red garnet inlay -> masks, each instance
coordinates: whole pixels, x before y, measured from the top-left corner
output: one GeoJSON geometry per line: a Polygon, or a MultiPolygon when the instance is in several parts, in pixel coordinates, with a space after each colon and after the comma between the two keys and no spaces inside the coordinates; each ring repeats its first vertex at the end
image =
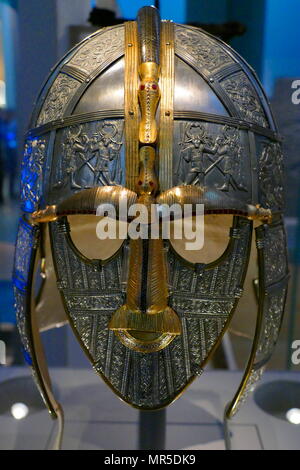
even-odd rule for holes
{"type": "Polygon", "coordinates": [[[157,89],[157,85],[156,84],[152,84],[152,89],[156,90],[157,89]]]}
{"type": "Polygon", "coordinates": [[[138,182],[138,185],[142,185],[143,183],[140,179],[138,182]]]}
{"type": "Polygon", "coordinates": [[[144,90],[145,89],[145,85],[141,84],[143,85],[140,85],[140,90],[144,90]]]}
{"type": "Polygon", "coordinates": [[[151,181],[149,182],[150,186],[153,186],[155,184],[151,181]]]}

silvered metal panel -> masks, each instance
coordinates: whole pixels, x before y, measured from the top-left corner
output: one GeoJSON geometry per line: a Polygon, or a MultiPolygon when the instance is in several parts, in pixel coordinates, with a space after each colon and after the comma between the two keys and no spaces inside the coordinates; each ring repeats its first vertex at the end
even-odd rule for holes
{"type": "Polygon", "coordinates": [[[47,134],[36,138],[34,137],[29,137],[25,142],[24,154],[21,169],[21,207],[24,212],[28,212],[30,213],[38,209],[43,197],[45,180],[45,167],[47,159],[47,155],[49,150],[49,134],[47,134]]]}
{"type": "Polygon", "coordinates": [[[176,46],[186,51],[194,57],[200,67],[207,73],[216,73],[224,68],[234,64],[236,61],[223,49],[222,45],[218,43],[201,30],[187,27],[183,25],[176,25],[176,46]]]}
{"type": "Polygon", "coordinates": [[[251,168],[249,154],[249,141],[247,132],[241,131],[235,127],[192,120],[177,120],[174,125],[174,158],[173,162],[174,174],[173,185],[188,184],[195,184],[222,191],[225,199],[228,194],[247,203],[252,203],[251,168]]]}
{"type": "Polygon", "coordinates": [[[94,37],[102,32],[98,31],[87,37],[82,41],[65,54],[65,56],[60,60],[51,69],[49,75],[44,82],[38,95],[36,102],[34,103],[35,107],[31,119],[30,124],[30,128],[37,127],[37,118],[39,114],[47,93],[53,82],[56,78],[58,73],[63,69],[65,65],[76,52],[79,48],[93,37],[94,37]]]}
{"type": "Polygon", "coordinates": [[[67,63],[68,68],[68,73],[59,72],[52,84],[43,96],[44,101],[37,120],[37,126],[53,121],[71,113],[81,96],[92,81],[99,73],[110,65],[114,61],[114,57],[117,58],[124,52],[124,26],[120,26],[110,29],[106,29],[81,46],[75,53],[67,63]],[[82,84],[82,73],[87,75],[86,80],[82,84]],[[72,77],[70,70],[74,69],[74,73],[72,77]],[[76,75],[76,67],[79,71],[76,75]]]}
{"type": "Polygon", "coordinates": [[[269,127],[268,119],[259,98],[258,92],[249,78],[247,73],[239,65],[238,59],[231,54],[223,47],[222,43],[216,41],[201,31],[180,25],[176,25],[176,48],[177,54],[194,68],[207,81],[214,92],[221,100],[229,112],[231,116],[243,118],[248,121],[263,127],[269,127]]]}
{"type": "Polygon", "coordinates": [[[67,106],[70,101],[75,93],[79,88],[81,84],[80,80],[75,79],[64,73],[59,73],[57,77],[53,83],[48,93],[38,118],[37,122],[37,126],[40,126],[46,123],[57,119],[63,116],[67,106]]]}
{"type": "Polygon", "coordinates": [[[283,180],[284,176],[284,170],[282,146],[280,142],[274,142],[260,136],[256,136],[256,145],[258,157],[258,162],[257,169],[258,173],[259,199],[263,207],[269,208],[273,211],[282,211],[284,208],[284,184],[283,180]]]}
{"type": "Polygon", "coordinates": [[[39,242],[40,232],[39,227],[29,225],[24,218],[20,218],[19,222],[13,272],[14,304],[16,315],[18,328],[22,345],[24,358],[26,362],[31,368],[32,374],[37,386],[46,405],[52,416],[56,418],[56,404],[55,400],[51,398],[45,385],[45,381],[41,374],[40,366],[37,360],[37,351],[33,336],[33,324],[31,298],[32,294],[34,265],[39,242]]]}
{"type": "MultiPolygon", "coordinates": [[[[277,131],[269,101],[256,73],[252,67],[232,48],[228,44],[206,32],[202,31],[200,32],[206,36],[206,37],[212,40],[215,46],[222,48],[235,63],[237,65],[244,71],[255,90],[260,100],[268,121],[272,130],[276,132],[277,131]]],[[[199,32],[199,28],[194,27],[190,26],[184,26],[189,30],[196,32],[199,32]]],[[[229,67],[232,63],[223,68],[229,67]]],[[[212,58],[215,56],[212,54],[212,58]]]]}
{"type": "Polygon", "coordinates": [[[224,106],[208,84],[195,70],[178,57],[175,57],[175,77],[174,100],[174,111],[193,111],[204,112],[219,115],[228,116],[228,113],[224,106]]]}
{"type": "Polygon", "coordinates": [[[89,261],[79,256],[71,241],[66,220],[51,223],[52,244],[55,248],[53,253],[57,271],[58,286],[62,294],[71,323],[95,368],[121,398],[139,408],[152,409],[164,406],[173,401],[194,378],[202,372],[202,366],[216,345],[241,295],[251,242],[252,223],[246,219],[235,218],[230,242],[226,253],[213,264],[199,267],[182,261],[171,249],[167,252],[170,290],[170,304],[177,312],[181,319],[183,333],[162,351],[149,354],[132,351],[125,347],[107,326],[114,311],[124,303],[124,294],[121,275],[123,264],[126,260],[121,251],[105,264],[95,261],[89,261]]]}
{"type": "Polygon", "coordinates": [[[124,48],[124,25],[119,25],[117,26],[103,29],[100,34],[95,36],[80,47],[77,52],[73,55],[68,63],[68,65],[79,68],[86,73],[90,74],[108,60],[116,52],[124,48]]]}
{"type": "Polygon", "coordinates": [[[76,192],[92,187],[104,185],[124,185],[125,177],[125,161],[123,141],[124,135],[124,120],[103,120],[89,123],[77,124],[58,131],[56,137],[49,188],[49,192],[47,196],[47,204],[57,204],[76,192]]]}
{"type": "Polygon", "coordinates": [[[257,323],[255,336],[252,350],[244,376],[240,386],[233,400],[227,408],[227,417],[231,418],[237,413],[242,405],[254,390],[265,369],[270,358],[274,351],[279,335],[283,317],[287,294],[288,272],[288,263],[285,231],[282,219],[270,225],[261,225],[256,230],[256,240],[259,257],[259,302],[257,323]]]}
{"type": "Polygon", "coordinates": [[[246,121],[255,123],[263,127],[269,127],[264,110],[255,89],[244,71],[240,71],[225,77],[220,83],[221,87],[223,88],[230,98],[239,113],[246,121]]]}
{"type": "Polygon", "coordinates": [[[105,110],[109,110],[124,109],[124,57],[115,63],[98,77],[97,77],[83,95],[78,104],[74,109],[73,114],[77,114],[95,112],[105,110]]]}

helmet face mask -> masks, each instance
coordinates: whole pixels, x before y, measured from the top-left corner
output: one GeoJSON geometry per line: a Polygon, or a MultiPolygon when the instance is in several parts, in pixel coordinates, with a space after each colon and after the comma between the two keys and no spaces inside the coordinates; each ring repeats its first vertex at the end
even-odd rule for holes
{"type": "Polygon", "coordinates": [[[242,383],[227,411],[229,417],[234,414],[261,373],[275,345],[278,336],[286,297],[288,273],[282,211],[283,198],[281,145],[267,101],[257,80],[247,64],[225,44],[196,28],[160,21],[155,8],[146,7],[140,11],[137,21],[99,31],[68,54],[51,75],[39,97],[26,143],[22,174],[22,217],[17,241],[14,278],[18,321],[25,352],[49,410],[56,416],[60,409],[52,394],[39,345],[38,330],[68,320],[95,369],[121,399],[139,409],[158,409],[174,401],[201,371],[221,341],[242,295],[250,256],[254,222],[259,263],[259,300],[255,340],[242,383]],[[203,204],[207,234],[211,237],[211,247],[199,253],[184,252],[182,240],[106,240],[99,251],[81,249],[82,244],[93,244],[90,230],[92,217],[100,204],[112,203],[119,219],[118,204],[126,197],[129,208],[136,203],[165,205],[203,204]],[[54,278],[49,258],[51,251],[58,289],[64,308],[55,320],[49,315],[44,323],[45,305],[43,295],[54,278]],[[42,260],[42,273],[45,278],[35,304],[32,300],[32,281],[39,256],[42,260]],[[152,27],[154,32],[152,39],[147,38],[152,27]]]}
{"type": "Polygon", "coordinates": [[[252,222],[242,218],[235,218],[230,242],[224,254],[219,259],[205,267],[182,261],[175,251],[169,248],[167,253],[168,261],[170,294],[169,305],[180,315],[185,329],[184,334],[175,338],[169,346],[153,353],[132,350],[121,343],[114,333],[107,328],[110,319],[114,312],[124,304],[125,291],[121,281],[121,273],[127,268],[123,267],[129,247],[125,244],[122,248],[112,259],[100,264],[99,261],[86,261],[78,254],[71,241],[66,219],[51,223],[51,236],[59,286],[69,318],[75,329],[94,366],[121,398],[135,406],[143,408],[158,408],[172,402],[192,379],[202,371],[200,366],[215,346],[223,329],[237,304],[246,270],[251,242],[252,222]],[[143,384],[141,377],[133,388],[129,386],[133,376],[131,370],[142,372],[148,375],[149,386],[140,396],[137,392],[143,384]],[[168,366],[176,378],[171,393],[160,387],[156,390],[151,384],[154,380],[167,384],[167,373],[168,366]],[[201,338],[201,330],[206,332],[205,344],[201,338]],[[231,271],[231,282],[224,282],[231,271]],[[65,270],[67,259],[71,269],[65,270]]]}

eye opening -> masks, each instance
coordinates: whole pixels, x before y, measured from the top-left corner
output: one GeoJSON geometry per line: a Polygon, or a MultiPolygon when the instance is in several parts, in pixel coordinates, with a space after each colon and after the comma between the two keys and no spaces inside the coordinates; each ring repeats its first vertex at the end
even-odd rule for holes
{"type": "Polygon", "coordinates": [[[82,256],[88,260],[101,260],[105,261],[113,257],[120,249],[124,243],[124,239],[118,238],[118,234],[121,229],[121,225],[126,224],[127,227],[127,222],[120,221],[116,221],[117,232],[117,239],[106,239],[102,240],[98,238],[96,231],[97,225],[104,217],[89,214],[79,215],[74,215],[68,216],[68,222],[70,226],[70,238],[76,249],[82,256]]]}
{"type": "MultiPolygon", "coordinates": [[[[181,240],[176,240],[172,235],[172,228],[171,231],[170,243],[172,248],[178,256],[189,263],[194,263],[207,264],[214,263],[221,258],[227,249],[230,242],[230,229],[233,224],[233,214],[209,214],[204,216],[204,243],[202,249],[194,251],[186,249],[186,243],[190,241],[185,238],[181,240]]],[[[195,218],[193,215],[193,228],[195,225],[195,218]]]]}
{"type": "MultiPolygon", "coordinates": [[[[227,248],[230,241],[229,235],[233,222],[233,214],[209,214],[204,216],[204,243],[202,248],[197,251],[186,249],[186,244],[192,241],[185,238],[179,239],[175,239],[173,226],[175,222],[170,222],[170,243],[172,248],[178,256],[189,263],[199,263],[208,264],[216,262],[223,255],[227,248]]],[[[124,239],[118,238],[121,223],[126,225],[125,231],[127,231],[128,222],[117,221],[117,238],[100,240],[97,236],[96,231],[97,224],[104,218],[98,216],[84,214],[86,215],[72,215],[68,216],[68,221],[70,225],[70,237],[76,249],[82,256],[88,260],[108,260],[117,253],[124,243],[124,239]]],[[[195,218],[193,215],[193,229],[195,225],[195,218]]]]}

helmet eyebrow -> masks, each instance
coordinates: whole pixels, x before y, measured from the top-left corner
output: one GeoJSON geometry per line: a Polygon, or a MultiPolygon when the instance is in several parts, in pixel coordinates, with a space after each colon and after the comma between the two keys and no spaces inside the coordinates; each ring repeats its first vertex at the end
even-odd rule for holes
{"type": "Polygon", "coordinates": [[[198,204],[204,204],[204,214],[222,214],[226,213],[231,214],[240,215],[252,220],[259,220],[265,222],[270,223],[272,219],[272,211],[256,205],[247,204],[235,198],[226,196],[216,189],[203,187],[199,187],[192,185],[181,185],[165,191],[158,196],[156,200],[158,204],[165,204],[169,206],[177,203],[183,207],[186,204],[190,204],[195,207],[198,204]]]}
{"type": "MultiPolygon", "coordinates": [[[[271,210],[264,208],[259,205],[246,204],[234,198],[226,197],[217,190],[208,189],[204,187],[197,187],[193,185],[182,185],[170,189],[160,194],[155,201],[158,205],[169,205],[178,204],[183,207],[186,203],[195,206],[198,204],[204,204],[204,214],[223,214],[225,213],[244,216],[252,220],[259,220],[266,223],[271,223],[273,214],[271,210]]],[[[54,221],[63,216],[81,214],[96,214],[99,206],[105,204],[111,204],[115,209],[118,217],[119,213],[120,204],[126,201],[127,209],[136,203],[138,198],[135,192],[121,186],[103,186],[101,187],[89,188],[73,195],[57,205],[47,206],[45,209],[34,212],[31,217],[31,220],[34,224],[54,221]]]]}
{"type": "Polygon", "coordinates": [[[136,193],[126,188],[119,186],[103,186],[101,187],[89,188],[73,195],[62,202],[55,206],[48,206],[43,210],[36,211],[32,215],[32,223],[38,223],[49,222],[57,220],[57,218],[67,215],[84,214],[96,214],[98,206],[105,204],[111,204],[116,209],[117,213],[121,203],[126,201],[128,208],[135,203],[137,199],[136,193]]]}

